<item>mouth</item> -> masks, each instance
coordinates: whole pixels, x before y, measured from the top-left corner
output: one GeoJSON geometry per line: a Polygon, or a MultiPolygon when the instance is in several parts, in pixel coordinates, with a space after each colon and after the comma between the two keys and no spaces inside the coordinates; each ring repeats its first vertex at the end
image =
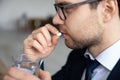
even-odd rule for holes
{"type": "Polygon", "coordinates": [[[68,34],[64,31],[66,30],[60,29],[59,28],[60,33],[61,33],[63,38],[67,38],[68,34]]]}
{"type": "Polygon", "coordinates": [[[67,33],[61,32],[62,34],[61,38],[62,37],[65,39],[67,39],[68,36],[67,33]]]}

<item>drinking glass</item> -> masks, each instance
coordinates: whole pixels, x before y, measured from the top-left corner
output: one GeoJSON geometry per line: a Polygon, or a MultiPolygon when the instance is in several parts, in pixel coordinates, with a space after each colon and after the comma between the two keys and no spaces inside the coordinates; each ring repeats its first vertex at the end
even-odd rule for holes
{"type": "Polygon", "coordinates": [[[39,74],[39,70],[38,70],[40,65],[42,64],[43,60],[37,59],[35,59],[35,56],[31,54],[17,54],[19,55],[14,55],[12,58],[13,62],[13,66],[17,67],[19,69],[34,75],[38,76],[39,74]]]}

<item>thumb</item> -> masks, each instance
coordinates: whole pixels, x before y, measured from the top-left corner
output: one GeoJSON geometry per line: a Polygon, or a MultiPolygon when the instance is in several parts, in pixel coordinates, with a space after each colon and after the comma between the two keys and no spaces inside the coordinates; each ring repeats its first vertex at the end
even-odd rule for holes
{"type": "Polygon", "coordinates": [[[51,76],[49,72],[48,71],[44,71],[40,69],[39,70],[39,76],[41,80],[51,80],[51,76]]]}
{"type": "Polygon", "coordinates": [[[56,45],[58,43],[59,37],[60,36],[55,35],[54,37],[53,35],[52,41],[53,45],[56,45]]]}

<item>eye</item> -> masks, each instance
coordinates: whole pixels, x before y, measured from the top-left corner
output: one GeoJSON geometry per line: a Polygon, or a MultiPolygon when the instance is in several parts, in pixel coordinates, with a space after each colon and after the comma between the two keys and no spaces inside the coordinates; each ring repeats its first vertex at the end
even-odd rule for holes
{"type": "Polygon", "coordinates": [[[72,12],[73,10],[73,8],[68,8],[64,9],[65,13],[67,13],[67,14],[72,12]]]}
{"type": "Polygon", "coordinates": [[[74,11],[76,7],[69,7],[71,8],[66,8],[64,9],[65,13],[68,13],[66,14],[73,12],[74,11]]]}

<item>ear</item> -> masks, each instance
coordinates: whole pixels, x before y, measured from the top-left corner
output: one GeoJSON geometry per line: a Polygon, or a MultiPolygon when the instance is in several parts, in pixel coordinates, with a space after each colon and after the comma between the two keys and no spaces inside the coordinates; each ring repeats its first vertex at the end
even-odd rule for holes
{"type": "Polygon", "coordinates": [[[104,0],[103,3],[103,18],[104,22],[106,22],[112,19],[115,14],[117,10],[117,0],[104,0]]]}

